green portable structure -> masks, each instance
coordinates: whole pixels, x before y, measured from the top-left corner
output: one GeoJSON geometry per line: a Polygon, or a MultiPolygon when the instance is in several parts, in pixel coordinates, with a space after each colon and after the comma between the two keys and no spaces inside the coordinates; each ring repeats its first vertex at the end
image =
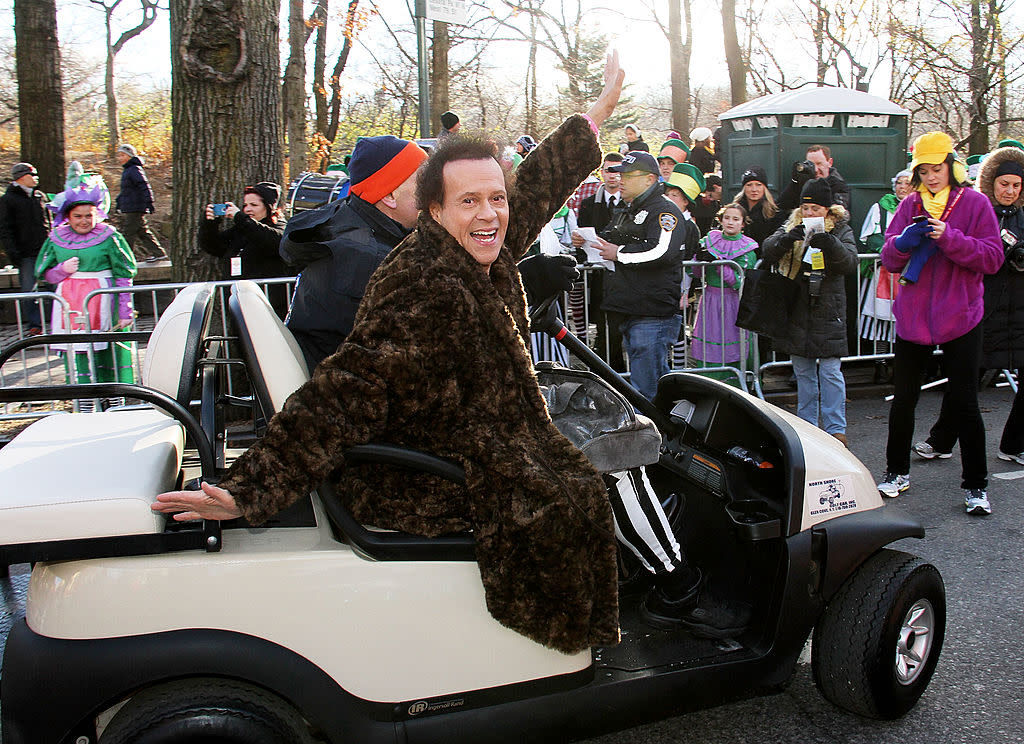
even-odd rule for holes
{"type": "Polygon", "coordinates": [[[851,225],[858,238],[863,220],[871,206],[891,189],[891,178],[906,166],[908,111],[886,99],[853,89],[808,86],[761,97],[732,108],[719,116],[722,127],[719,139],[727,199],[739,191],[742,173],[751,165],[761,165],[766,171],[772,193],[778,196],[789,181],[793,162],[805,159],[807,146],[818,144],[829,146],[836,167],[850,187],[852,220],[851,225]]]}

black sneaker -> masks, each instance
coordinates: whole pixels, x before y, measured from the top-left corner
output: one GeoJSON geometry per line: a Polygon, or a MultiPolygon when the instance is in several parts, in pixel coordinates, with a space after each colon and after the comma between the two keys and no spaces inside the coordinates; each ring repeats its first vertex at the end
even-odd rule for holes
{"type": "Polygon", "coordinates": [[[694,592],[679,600],[669,600],[660,589],[656,588],[649,593],[640,606],[640,615],[650,626],[664,630],[686,629],[696,637],[720,640],[736,637],[744,632],[749,625],[751,610],[749,605],[739,602],[725,602],[714,597],[706,591],[701,583],[694,592]]]}

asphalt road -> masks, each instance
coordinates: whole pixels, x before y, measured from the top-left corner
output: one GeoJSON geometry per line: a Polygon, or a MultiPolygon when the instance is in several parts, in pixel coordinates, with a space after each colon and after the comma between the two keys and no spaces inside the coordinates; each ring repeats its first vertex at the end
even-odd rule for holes
{"type": "MultiPolygon", "coordinates": [[[[1013,394],[1006,388],[985,390],[981,397],[988,434],[993,515],[986,518],[969,517],[963,513],[958,449],[952,459],[912,463],[912,488],[897,499],[901,507],[925,522],[928,536],[922,541],[910,540],[898,546],[932,561],[943,574],[947,592],[948,623],[942,656],[930,686],[916,708],[896,723],[868,721],[839,711],[822,698],[813,684],[809,664],[801,664],[790,687],[782,694],[724,706],[589,740],[593,744],[770,744],[776,742],[807,744],[905,744],[919,741],[940,744],[1024,742],[1024,608],[1024,477],[1005,479],[998,475],[1024,476],[1024,468],[995,459],[995,452],[1013,394]]],[[[878,397],[851,400],[848,407],[849,446],[877,476],[883,468],[888,405],[878,397]]],[[[23,567],[15,567],[9,579],[0,579],[0,648],[12,621],[23,613],[28,576],[23,567]]],[[[919,439],[937,413],[941,393],[925,392],[918,409],[919,439]]]]}

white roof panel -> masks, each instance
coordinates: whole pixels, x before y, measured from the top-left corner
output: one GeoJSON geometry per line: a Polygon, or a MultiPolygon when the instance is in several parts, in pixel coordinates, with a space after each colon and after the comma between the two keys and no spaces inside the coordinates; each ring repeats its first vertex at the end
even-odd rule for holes
{"type": "Polygon", "coordinates": [[[719,115],[719,120],[724,120],[763,115],[827,113],[854,113],[887,114],[909,116],[909,111],[886,99],[853,89],[830,87],[807,86],[802,88],[786,91],[757,98],[739,105],[719,115]]]}

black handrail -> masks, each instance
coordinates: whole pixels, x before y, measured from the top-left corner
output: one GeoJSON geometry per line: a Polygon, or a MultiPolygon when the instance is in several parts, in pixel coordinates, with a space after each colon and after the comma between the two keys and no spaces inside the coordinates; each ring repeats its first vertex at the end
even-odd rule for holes
{"type": "Polygon", "coordinates": [[[147,331],[106,331],[108,332],[45,334],[23,338],[0,350],[0,367],[5,363],[16,353],[30,347],[54,344],[85,344],[115,342],[138,342],[147,341],[152,334],[147,331]]]}

